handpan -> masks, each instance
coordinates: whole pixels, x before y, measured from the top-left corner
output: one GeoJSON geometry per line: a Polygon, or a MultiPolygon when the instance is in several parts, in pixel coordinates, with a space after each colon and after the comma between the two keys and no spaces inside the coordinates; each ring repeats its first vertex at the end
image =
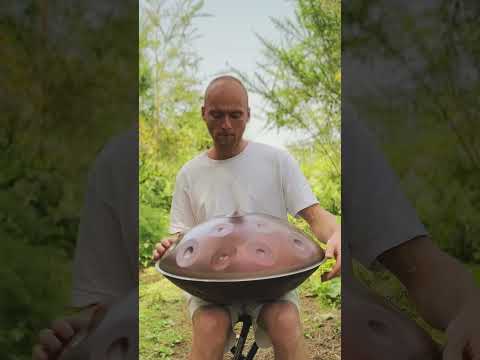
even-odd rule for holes
{"type": "Polygon", "coordinates": [[[172,245],[156,266],[158,271],[179,287],[191,294],[213,303],[228,304],[237,302],[273,300],[296,288],[302,283],[320,266],[324,259],[324,252],[320,246],[301,231],[286,221],[272,216],[261,214],[248,214],[214,218],[193,228],[176,244],[172,245]]]}

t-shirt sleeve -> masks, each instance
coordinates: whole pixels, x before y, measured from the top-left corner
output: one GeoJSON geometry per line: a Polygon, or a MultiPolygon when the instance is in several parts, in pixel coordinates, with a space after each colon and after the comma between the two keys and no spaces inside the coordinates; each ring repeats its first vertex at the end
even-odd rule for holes
{"type": "Polygon", "coordinates": [[[178,232],[185,232],[192,228],[195,224],[194,214],[193,214],[189,192],[187,178],[184,172],[180,171],[176,178],[176,182],[172,202],[170,217],[170,226],[169,231],[172,235],[178,232]]]}
{"type": "Polygon", "coordinates": [[[282,182],[287,212],[296,217],[300,211],[319,202],[313,192],[311,187],[304,175],[298,163],[293,156],[286,152],[282,161],[282,182]]]}
{"type": "Polygon", "coordinates": [[[351,256],[367,267],[371,266],[382,253],[416,237],[427,234],[426,229],[420,221],[415,210],[404,195],[397,177],[378,148],[374,138],[368,130],[358,119],[344,115],[342,128],[342,240],[348,244],[351,256]]]}
{"type": "Polygon", "coordinates": [[[98,165],[90,175],[86,191],[85,200],[82,212],[76,246],[73,268],[72,306],[81,307],[100,302],[112,302],[128,293],[136,283],[132,276],[130,268],[128,264],[130,260],[123,246],[121,226],[119,217],[113,206],[104,200],[108,197],[106,193],[112,188],[111,184],[107,186],[110,182],[107,169],[98,165]]]}

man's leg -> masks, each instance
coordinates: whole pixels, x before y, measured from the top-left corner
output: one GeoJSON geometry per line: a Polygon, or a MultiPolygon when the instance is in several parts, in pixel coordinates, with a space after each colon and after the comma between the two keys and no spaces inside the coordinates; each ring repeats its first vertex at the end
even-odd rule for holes
{"type": "Polygon", "coordinates": [[[305,351],[305,347],[299,313],[297,307],[290,302],[284,301],[265,304],[260,312],[258,321],[260,326],[265,329],[269,336],[273,346],[276,360],[308,360],[305,351]]]}
{"type": "Polygon", "coordinates": [[[231,321],[229,312],[224,308],[218,306],[211,305],[198,308],[193,315],[193,340],[192,349],[189,360],[222,360],[226,344],[229,338],[231,327],[231,321]]]}

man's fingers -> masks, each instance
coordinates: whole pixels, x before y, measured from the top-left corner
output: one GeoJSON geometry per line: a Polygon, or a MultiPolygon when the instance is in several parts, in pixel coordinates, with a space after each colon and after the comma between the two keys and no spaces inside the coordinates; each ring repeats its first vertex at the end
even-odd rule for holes
{"type": "Polygon", "coordinates": [[[162,245],[166,248],[169,248],[171,246],[172,242],[170,239],[166,239],[162,241],[162,245]]]}
{"type": "Polygon", "coordinates": [[[159,254],[158,250],[154,250],[152,256],[154,261],[157,261],[160,257],[160,252],[159,254]]]}
{"type": "Polygon", "coordinates": [[[465,349],[470,359],[475,360],[480,360],[480,339],[478,336],[476,339],[472,340],[468,343],[468,347],[469,348],[465,349]]]}
{"type": "Polygon", "coordinates": [[[32,360],[48,360],[48,356],[42,345],[37,345],[33,348],[32,355],[32,360]]]}
{"type": "Polygon", "coordinates": [[[52,323],[52,329],[57,336],[62,340],[65,342],[72,338],[75,333],[74,329],[72,327],[69,323],[64,320],[57,320],[52,323]]]}
{"type": "Polygon", "coordinates": [[[161,244],[163,243],[158,243],[155,245],[155,249],[160,253],[163,253],[165,251],[165,247],[161,244]]]}
{"type": "Polygon", "coordinates": [[[342,258],[341,253],[341,249],[337,254],[335,267],[337,268],[337,274],[340,275],[341,273],[342,258]]]}
{"type": "Polygon", "coordinates": [[[329,273],[322,274],[322,281],[328,281],[334,278],[335,277],[340,275],[341,265],[337,262],[329,273]]]}
{"type": "Polygon", "coordinates": [[[330,273],[332,274],[332,278],[337,276],[340,275],[341,268],[341,264],[339,260],[338,259],[332,270],[330,273]]]}
{"type": "Polygon", "coordinates": [[[152,256],[154,261],[156,261],[160,259],[166,251],[173,243],[173,240],[169,239],[165,239],[155,245],[155,249],[153,252],[152,256]]]}
{"type": "Polygon", "coordinates": [[[54,332],[50,329],[45,329],[40,332],[39,337],[40,344],[41,344],[51,353],[55,353],[59,351],[62,347],[62,344],[60,340],[55,336],[54,332]]]}
{"type": "Polygon", "coordinates": [[[325,282],[330,280],[330,272],[326,273],[323,273],[321,276],[322,282],[325,282]]]}
{"type": "Polygon", "coordinates": [[[335,251],[335,247],[333,242],[329,241],[328,243],[327,241],[327,246],[325,252],[325,257],[328,258],[333,258],[334,256],[335,251]]]}
{"type": "Polygon", "coordinates": [[[340,275],[341,267],[341,250],[337,248],[336,244],[334,241],[331,241],[327,242],[327,248],[325,252],[325,257],[328,258],[335,258],[336,260],[335,264],[331,270],[331,271],[322,275],[322,281],[327,281],[332,279],[335,277],[340,275]]]}

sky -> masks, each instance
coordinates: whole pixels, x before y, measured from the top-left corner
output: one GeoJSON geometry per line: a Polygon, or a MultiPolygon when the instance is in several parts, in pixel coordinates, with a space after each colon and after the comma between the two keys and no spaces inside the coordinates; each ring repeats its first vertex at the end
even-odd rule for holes
{"type": "MultiPolygon", "coordinates": [[[[294,16],[294,2],[290,0],[245,0],[241,1],[205,0],[205,5],[202,12],[210,15],[209,17],[199,18],[194,23],[200,36],[195,42],[195,47],[202,60],[200,67],[200,74],[204,89],[212,78],[219,74],[229,72],[232,67],[251,77],[257,68],[257,62],[262,62],[262,46],[255,33],[259,34],[266,39],[277,42],[281,41],[281,33],[275,29],[270,17],[281,19],[294,16]]],[[[260,142],[283,148],[293,140],[300,139],[301,135],[286,131],[268,130],[263,129],[265,124],[261,117],[265,103],[260,97],[254,94],[250,94],[251,119],[244,136],[251,140],[260,142]]]]}

